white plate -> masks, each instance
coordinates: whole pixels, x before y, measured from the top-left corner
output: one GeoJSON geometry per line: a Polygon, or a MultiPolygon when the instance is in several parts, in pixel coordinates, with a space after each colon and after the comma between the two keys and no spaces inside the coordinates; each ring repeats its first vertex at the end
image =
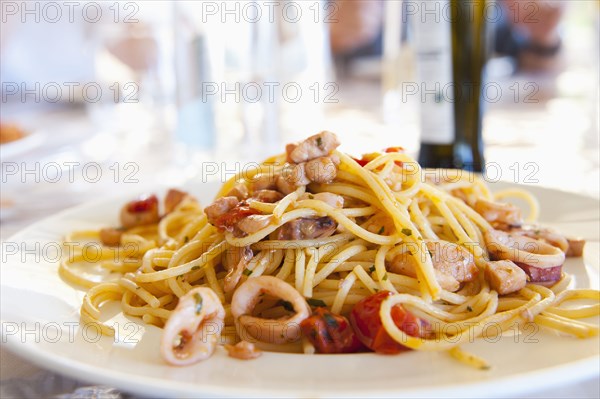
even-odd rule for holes
{"type": "MultiPolygon", "coordinates": [[[[504,336],[498,341],[478,339],[463,348],[487,359],[493,366],[491,370],[481,371],[463,366],[442,353],[409,352],[396,356],[364,354],[306,356],[294,354],[266,353],[258,359],[246,362],[228,358],[222,348],[208,361],[184,368],[171,367],[164,364],[158,353],[159,329],[145,325],[138,320],[116,316],[121,330],[118,338],[98,337],[94,328],[80,328],[78,314],[83,293],[62,281],[57,273],[58,264],[53,259],[64,234],[75,229],[100,226],[114,222],[123,199],[113,199],[72,209],[37,223],[8,239],[3,245],[1,276],[1,302],[2,341],[7,347],[40,366],[80,379],[115,386],[126,391],[155,396],[199,397],[203,396],[384,397],[471,397],[519,395],[535,390],[546,389],[599,375],[600,342],[596,339],[582,340],[557,335],[551,332],[527,330],[518,335],[504,336]]],[[[574,275],[577,286],[598,288],[599,242],[599,202],[593,199],[553,190],[531,187],[543,206],[541,220],[569,234],[577,234],[588,239],[584,259],[568,259],[565,270],[574,275]]],[[[207,185],[193,191],[205,203],[209,202],[217,186],[207,185]]]]}

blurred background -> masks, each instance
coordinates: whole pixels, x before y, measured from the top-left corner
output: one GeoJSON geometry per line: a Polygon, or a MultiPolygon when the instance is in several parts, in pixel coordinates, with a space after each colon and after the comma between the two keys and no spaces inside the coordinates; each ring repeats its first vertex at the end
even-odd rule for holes
{"type": "MultiPolygon", "coordinates": [[[[2,160],[1,229],[3,237],[35,219],[74,204],[111,194],[180,185],[188,181],[224,180],[245,164],[282,151],[285,144],[326,129],[340,134],[345,151],[358,155],[390,146],[402,146],[416,158],[426,124],[451,125],[442,113],[432,114],[432,92],[425,59],[436,47],[439,38],[424,21],[442,28],[450,1],[305,0],[271,2],[252,1],[24,2],[2,1],[0,56],[2,94],[0,155],[2,160]]],[[[490,179],[542,185],[599,197],[598,81],[599,71],[599,1],[517,1],[499,0],[476,2],[485,5],[485,28],[471,34],[485,36],[486,62],[482,71],[481,136],[490,179]]]]}
{"type": "MultiPolygon", "coordinates": [[[[0,49],[0,159],[1,163],[0,232],[2,241],[27,224],[68,207],[107,196],[161,191],[165,187],[192,185],[226,180],[249,163],[283,151],[285,144],[326,129],[337,133],[342,138],[342,149],[356,156],[391,146],[401,146],[415,158],[427,144],[426,135],[448,133],[448,149],[458,142],[455,124],[474,122],[469,151],[483,153],[486,163],[485,178],[545,186],[600,198],[599,102],[600,2],[595,0],[397,1],[368,0],[244,1],[1,1],[0,49]],[[444,90],[466,69],[474,80],[482,79],[472,101],[480,111],[467,117],[459,112],[444,90]],[[476,7],[452,25],[452,47],[450,41],[449,3],[476,7]],[[481,66],[466,49],[481,44],[481,66]]],[[[4,352],[2,358],[2,380],[33,374],[35,367],[4,352]]],[[[587,387],[570,387],[569,397],[598,393],[597,380],[587,387]]],[[[53,384],[67,390],[78,384],[45,380],[48,396],[53,384]]]]}

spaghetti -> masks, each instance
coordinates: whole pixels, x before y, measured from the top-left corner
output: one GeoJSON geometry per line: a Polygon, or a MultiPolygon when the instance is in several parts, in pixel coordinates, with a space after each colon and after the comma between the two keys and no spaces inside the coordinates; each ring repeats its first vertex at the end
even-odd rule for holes
{"type": "Polygon", "coordinates": [[[68,281],[88,288],[81,310],[81,320],[100,324],[103,334],[114,334],[113,327],[100,321],[102,303],[119,300],[124,313],[165,329],[161,348],[164,358],[171,364],[186,364],[208,357],[219,343],[226,344],[233,356],[247,359],[257,356],[252,344],[267,350],[334,353],[370,350],[390,354],[406,349],[445,350],[459,360],[483,369],[488,363],[460,350],[460,345],[483,334],[490,323],[498,327],[498,332],[529,322],[581,338],[598,335],[598,327],[580,319],[600,314],[600,292],[587,289],[568,289],[570,278],[561,269],[566,254],[581,255],[583,242],[568,239],[555,232],[523,223],[519,208],[495,200],[514,195],[526,200],[530,208],[528,221],[538,216],[537,200],[523,191],[492,194],[481,179],[461,171],[425,171],[398,147],[355,159],[337,150],[337,137],[327,131],[285,148],[285,152],[225,181],[214,203],[204,209],[190,196],[173,189],[167,196],[164,215],[159,218],[157,197],[150,197],[127,204],[121,214],[123,228],[76,232],[66,239],[102,241],[102,258],[96,262],[111,277],[101,282],[86,275],[85,257],[81,252],[61,262],[60,273],[68,281]],[[593,304],[566,308],[561,303],[583,299],[593,304]]]}

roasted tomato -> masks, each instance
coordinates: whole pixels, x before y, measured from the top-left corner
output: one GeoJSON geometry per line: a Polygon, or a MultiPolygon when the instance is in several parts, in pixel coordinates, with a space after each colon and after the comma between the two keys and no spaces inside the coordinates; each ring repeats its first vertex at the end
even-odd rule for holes
{"type": "MultiPolygon", "coordinates": [[[[394,294],[389,291],[382,291],[362,300],[355,305],[350,316],[350,322],[359,340],[370,349],[378,353],[387,354],[395,354],[409,349],[394,340],[386,331],[382,324],[379,314],[381,303],[389,296],[394,294]]],[[[410,336],[419,337],[424,337],[428,335],[429,325],[426,321],[420,319],[408,311],[402,305],[397,305],[392,308],[391,316],[397,327],[410,336]]]]}
{"type": "Polygon", "coordinates": [[[301,322],[300,325],[303,335],[307,337],[319,353],[352,353],[367,350],[358,339],[348,321],[345,317],[335,314],[322,307],[318,307],[314,311],[312,315],[301,322]]]}
{"type": "Polygon", "coordinates": [[[126,228],[128,228],[155,223],[159,221],[159,204],[158,199],[154,194],[149,196],[143,196],[135,200],[129,202],[122,207],[120,215],[121,225],[126,228]]]}
{"type": "Polygon", "coordinates": [[[238,222],[248,216],[256,214],[260,214],[261,212],[257,210],[252,208],[244,201],[238,203],[235,207],[226,213],[217,218],[214,225],[218,228],[222,230],[232,231],[238,222]]]}

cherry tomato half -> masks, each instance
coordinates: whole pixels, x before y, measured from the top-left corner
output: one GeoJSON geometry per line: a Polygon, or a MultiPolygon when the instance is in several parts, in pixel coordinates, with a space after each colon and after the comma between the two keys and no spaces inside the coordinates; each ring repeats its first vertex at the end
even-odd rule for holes
{"type": "MultiPolygon", "coordinates": [[[[350,316],[350,322],[359,340],[370,349],[378,353],[387,354],[395,354],[409,349],[394,340],[387,332],[383,326],[379,314],[381,304],[387,297],[394,294],[389,291],[382,291],[362,300],[355,305],[350,316]]],[[[426,321],[420,319],[408,311],[401,305],[392,306],[391,316],[397,327],[409,335],[416,337],[421,337],[426,336],[429,325],[426,321]]]]}
{"type": "Polygon", "coordinates": [[[233,209],[217,218],[214,225],[218,228],[222,230],[232,231],[236,224],[241,220],[248,216],[256,214],[260,214],[261,212],[255,209],[250,207],[244,200],[236,205],[233,209]]]}
{"type": "Polygon", "coordinates": [[[335,314],[322,307],[318,307],[314,311],[312,315],[301,322],[300,325],[302,332],[315,347],[319,353],[352,353],[362,351],[366,349],[358,339],[348,321],[345,317],[335,314]]]}
{"type": "Polygon", "coordinates": [[[141,196],[141,197],[126,204],[127,211],[131,213],[138,213],[156,210],[158,210],[158,203],[159,205],[158,199],[156,195],[152,194],[152,195],[141,196]]]}

